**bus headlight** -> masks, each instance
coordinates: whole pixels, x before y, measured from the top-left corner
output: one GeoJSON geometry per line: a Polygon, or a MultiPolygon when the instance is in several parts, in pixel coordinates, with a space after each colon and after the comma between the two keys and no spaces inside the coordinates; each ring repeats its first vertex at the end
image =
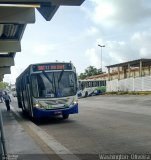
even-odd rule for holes
{"type": "Polygon", "coordinates": [[[79,102],[76,101],[74,101],[73,104],[75,105],[79,102]]]}
{"type": "Polygon", "coordinates": [[[78,101],[74,100],[71,104],[71,105],[75,105],[78,104],[78,101]]]}
{"type": "Polygon", "coordinates": [[[78,99],[74,97],[72,101],[71,105],[77,105],[78,103],[78,99]]]}
{"type": "Polygon", "coordinates": [[[40,103],[36,103],[35,102],[34,107],[38,108],[42,108],[42,105],[40,103]]]}
{"type": "Polygon", "coordinates": [[[37,103],[36,102],[35,107],[39,108],[41,106],[37,103]]]}

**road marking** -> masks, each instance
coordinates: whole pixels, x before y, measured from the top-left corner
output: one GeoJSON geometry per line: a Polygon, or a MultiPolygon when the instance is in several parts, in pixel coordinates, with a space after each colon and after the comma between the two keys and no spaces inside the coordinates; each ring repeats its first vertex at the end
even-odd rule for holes
{"type": "MultiPolygon", "coordinates": [[[[53,137],[46,132],[44,130],[37,126],[33,123],[30,121],[28,121],[27,125],[39,138],[43,140],[46,145],[47,143],[47,146],[51,149],[63,160],[80,160],[80,159],[64,146],[60,143],[53,137]]],[[[22,117],[17,113],[17,109],[16,111],[12,105],[11,108],[14,113],[17,117],[22,119],[22,117]]]]}

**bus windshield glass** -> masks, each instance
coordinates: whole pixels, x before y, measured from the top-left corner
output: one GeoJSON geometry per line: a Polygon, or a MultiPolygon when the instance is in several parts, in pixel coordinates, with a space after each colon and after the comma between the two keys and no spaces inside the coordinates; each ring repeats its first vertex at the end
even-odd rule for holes
{"type": "Polygon", "coordinates": [[[62,97],[73,96],[76,94],[77,90],[77,81],[75,72],[70,71],[66,71],[62,70],[63,71],[51,72],[45,72],[34,74],[31,75],[32,87],[33,96],[36,98],[55,98],[62,97]]]}

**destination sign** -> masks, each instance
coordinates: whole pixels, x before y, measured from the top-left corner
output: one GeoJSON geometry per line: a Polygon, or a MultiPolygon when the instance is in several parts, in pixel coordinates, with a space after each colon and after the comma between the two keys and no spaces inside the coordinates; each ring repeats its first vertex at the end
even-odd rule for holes
{"type": "Polygon", "coordinates": [[[52,63],[48,64],[41,64],[33,65],[33,70],[34,72],[39,71],[54,70],[71,70],[72,68],[71,64],[69,63],[62,63],[64,64],[59,63],[55,64],[57,63],[52,63]]]}

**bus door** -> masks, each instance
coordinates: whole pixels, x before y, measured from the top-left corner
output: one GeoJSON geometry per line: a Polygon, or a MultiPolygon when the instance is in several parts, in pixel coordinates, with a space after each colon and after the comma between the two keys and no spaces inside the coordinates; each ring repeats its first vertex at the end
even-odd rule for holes
{"type": "Polygon", "coordinates": [[[23,110],[24,111],[29,113],[29,115],[32,115],[31,106],[31,102],[30,98],[31,100],[30,94],[29,79],[30,78],[26,75],[25,75],[22,80],[23,84],[22,82],[23,86],[22,90],[23,92],[22,91],[23,99],[23,104],[24,104],[22,108],[23,110]]]}
{"type": "Polygon", "coordinates": [[[33,110],[32,101],[32,97],[30,85],[29,80],[29,76],[26,76],[26,90],[27,102],[28,108],[27,106],[28,110],[28,111],[31,117],[32,116],[33,118],[33,110]]]}

